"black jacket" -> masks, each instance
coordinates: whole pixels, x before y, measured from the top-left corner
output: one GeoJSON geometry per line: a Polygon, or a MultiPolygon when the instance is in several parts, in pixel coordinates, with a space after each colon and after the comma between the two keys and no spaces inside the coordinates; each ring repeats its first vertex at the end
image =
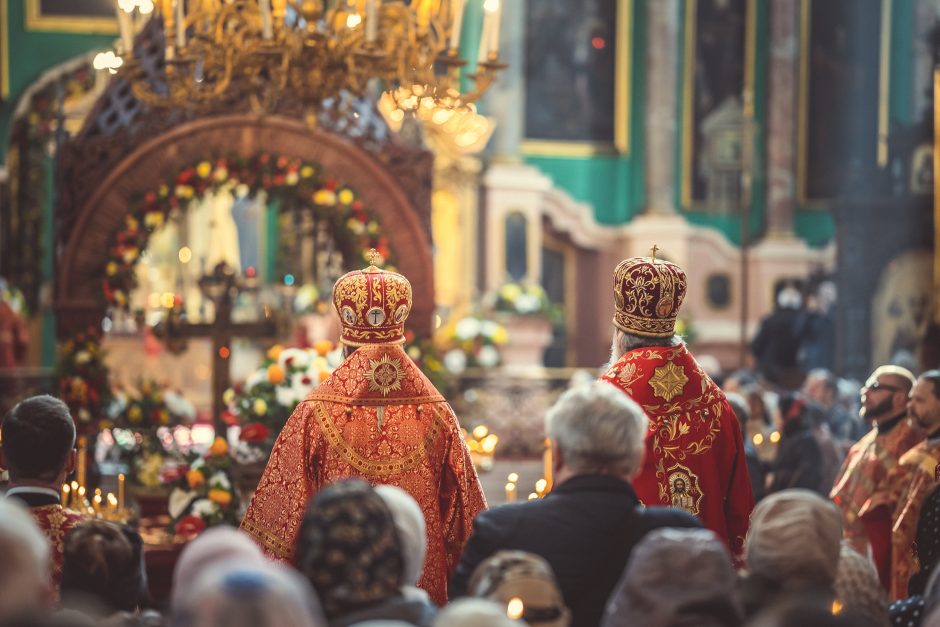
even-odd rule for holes
{"type": "Polygon", "coordinates": [[[660,527],[702,527],[701,523],[691,515],[676,509],[659,507],[642,508],[630,484],[612,477],[587,475],[572,478],[557,486],[544,499],[506,505],[480,513],[474,521],[474,529],[451,581],[450,598],[466,595],[469,577],[480,562],[500,550],[522,550],[537,554],[548,561],[556,576],[566,603],[572,614],[572,627],[595,627],[600,623],[608,598],[621,575],[633,548],[647,532],[660,527]]]}

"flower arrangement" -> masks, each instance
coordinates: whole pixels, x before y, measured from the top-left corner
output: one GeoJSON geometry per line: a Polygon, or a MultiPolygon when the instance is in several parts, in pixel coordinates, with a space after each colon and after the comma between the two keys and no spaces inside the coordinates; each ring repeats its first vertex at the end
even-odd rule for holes
{"type": "Polygon", "coordinates": [[[524,282],[515,282],[511,281],[504,284],[496,291],[487,295],[484,300],[494,311],[518,315],[543,316],[547,318],[554,324],[559,323],[563,317],[561,306],[552,303],[544,289],[541,285],[524,282]]]}
{"type": "Polygon", "coordinates": [[[109,383],[109,370],[104,361],[104,352],[101,348],[101,333],[93,326],[62,345],[57,366],[57,374],[59,385],[59,396],[68,406],[76,426],[77,431],[81,436],[97,433],[99,421],[105,416],[105,408],[111,403],[111,391],[109,383]]]}
{"type": "Polygon", "coordinates": [[[109,409],[110,422],[102,422],[102,427],[116,427],[112,431],[121,459],[128,465],[130,483],[149,489],[157,489],[164,483],[168,462],[183,462],[183,457],[169,430],[179,425],[192,424],[196,417],[195,407],[178,393],[152,380],[140,380],[134,388],[118,388],[114,394],[114,399],[109,409]]]}
{"type": "Polygon", "coordinates": [[[169,497],[168,510],[172,520],[170,526],[171,533],[185,537],[195,536],[208,527],[223,524],[237,526],[239,522],[239,497],[230,471],[232,462],[225,438],[217,437],[205,455],[194,454],[187,465],[179,469],[176,485],[169,497]]]}
{"type": "Polygon", "coordinates": [[[501,358],[499,348],[508,340],[508,333],[504,326],[494,321],[472,316],[468,316],[444,327],[435,340],[443,355],[442,362],[446,371],[458,375],[468,367],[492,368],[500,364],[501,358]]]}
{"type": "Polygon", "coordinates": [[[342,362],[342,349],[329,341],[320,340],[310,349],[286,348],[276,344],[268,350],[266,361],[240,386],[226,391],[224,399],[236,421],[242,425],[241,441],[254,445],[262,446],[274,439],[297,405],[342,362]]]}
{"type": "Polygon", "coordinates": [[[131,207],[109,248],[109,258],[103,269],[102,288],[107,304],[126,309],[130,292],[137,284],[134,268],[153,231],[163,225],[170,211],[185,209],[191,200],[222,188],[230,188],[241,198],[264,190],[270,201],[280,201],[280,207],[306,207],[321,219],[329,223],[340,250],[360,251],[361,261],[368,261],[368,250],[377,249],[383,263],[389,263],[390,253],[388,241],[381,233],[377,219],[351,189],[325,174],[319,165],[284,156],[261,153],[250,158],[232,157],[205,160],[181,170],[157,188],[131,201],[131,207]]]}

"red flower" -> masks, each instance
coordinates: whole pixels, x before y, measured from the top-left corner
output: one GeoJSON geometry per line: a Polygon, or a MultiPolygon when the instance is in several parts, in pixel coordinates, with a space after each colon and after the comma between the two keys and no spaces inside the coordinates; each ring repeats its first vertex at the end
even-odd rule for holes
{"type": "Polygon", "coordinates": [[[228,410],[224,410],[221,415],[221,420],[226,424],[230,426],[234,426],[240,424],[236,416],[228,410]]]}
{"type": "Polygon", "coordinates": [[[283,156],[281,156],[276,159],[276,164],[278,168],[283,169],[287,166],[288,162],[288,161],[287,157],[283,156]]]}
{"type": "Polygon", "coordinates": [[[174,530],[176,534],[190,537],[195,536],[202,532],[207,526],[205,522],[202,518],[192,515],[188,515],[178,520],[174,527],[174,530]]]}
{"type": "Polygon", "coordinates": [[[256,423],[249,423],[243,427],[239,437],[240,440],[251,443],[262,443],[268,440],[270,436],[270,429],[266,426],[264,424],[255,422],[256,423]]]}
{"type": "Polygon", "coordinates": [[[338,185],[336,180],[332,178],[327,178],[324,184],[324,188],[330,191],[335,191],[338,185]]]}
{"type": "Polygon", "coordinates": [[[144,200],[147,204],[154,203],[156,200],[156,196],[155,192],[151,191],[145,195],[144,200]]]}

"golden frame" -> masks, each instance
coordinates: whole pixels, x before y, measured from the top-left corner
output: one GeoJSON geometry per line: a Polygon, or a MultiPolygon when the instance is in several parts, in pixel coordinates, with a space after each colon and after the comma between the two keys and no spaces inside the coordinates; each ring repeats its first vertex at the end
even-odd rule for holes
{"type": "Polygon", "coordinates": [[[608,142],[523,139],[520,146],[521,153],[526,156],[581,157],[590,157],[600,155],[630,155],[631,149],[630,119],[631,113],[631,86],[633,75],[631,53],[633,42],[633,0],[617,0],[615,64],[614,138],[613,143],[608,142]]]}
{"type": "MultiPolygon", "coordinates": [[[[810,12],[812,0],[800,0],[798,97],[797,114],[797,158],[796,187],[797,203],[800,208],[827,209],[829,199],[808,197],[806,189],[807,181],[808,155],[809,60],[811,25],[810,12]]],[[[881,168],[887,164],[888,150],[890,87],[890,53],[892,20],[890,0],[881,0],[881,13],[879,59],[878,110],[877,119],[877,163],[881,168]]]]}
{"type": "Polygon", "coordinates": [[[0,0],[0,99],[5,100],[9,95],[10,90],[9,75],[9,25],[8,0],[0,0]]]}
{"type": "MultiPolygon", "coordinates": [[[[698,0],[686,0],[686,10],[683,28],[682,101],[681,171],[680,176],[680,208],[687,211],[701,211],[708,208],[706,203],[692,199],[692,163],[694,148],[694,135],[692,127],[696,33],[698,0]]],[[[757,0],[746,0],[745,33],[745,50],[742,103],[745,117],[752,120],[754,113],[754,95],[755,73],[757,0]]]]}
{"type": "Polygon", "coordinates": [[[97,34],[118,34],[119,30],[117,22],[116,15],[108,18],[104,18],[81,16],[71,16],[67,17],[59,16],[52,17],[43,15],[41,11],[40,0],[25,0],[26,8],[26,31],[40,31],[97,34]]]}

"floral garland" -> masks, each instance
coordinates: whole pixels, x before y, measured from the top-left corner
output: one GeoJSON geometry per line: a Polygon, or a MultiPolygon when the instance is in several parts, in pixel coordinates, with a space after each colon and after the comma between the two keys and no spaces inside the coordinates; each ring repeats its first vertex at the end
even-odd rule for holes
{"type": "Polygon", "coordinates": [[[111,389],[109,383],[109,371],[104,359],[104,352],[101,348],[101,333],[93,326],[61,345],[57,373],[60,397],[68,406],[79,435],[89,435],[97,432],[99,421],[104,417],[106,409],[111,404],[111,389]]]}
{"type": "Polygon", "coordinates": [[[102,288],[108,305],[124,309],[128,308],[128,295],[137,285],[135,266],[153,231],[163,225],[171,211],[185,209],[190,200],[229,186],[241,197],[265,191],[269,200],[278,200],[282,208],[302,206],[314,212],[319,219],[328,220],[341,250],[360,251],[361,261],[367,261],[370,248],[375,248],[386,264],[390,260],[389,242],[380,232],[378,220],[349,187],[326,175],[318,165],[290,157],[261,153],[250,158],[226,157],[203,161],[183,169],[155,190],[133,199],[121,229],[114,235],[103,270],[102,288]]]}
{"type": "Polygon", "coordinates": [[[239,497],[231,471],[232,462],[225,438],[217,437],[208,451],[203,455],[192,454],[188,464],[177,468],[176,484],[169,497],[168,508],[171,518],[170,531],[176,535],[187,537],[195,536],[209,526],[224,525],[237,526],[240,520],[239,511],[239,497]]]}

